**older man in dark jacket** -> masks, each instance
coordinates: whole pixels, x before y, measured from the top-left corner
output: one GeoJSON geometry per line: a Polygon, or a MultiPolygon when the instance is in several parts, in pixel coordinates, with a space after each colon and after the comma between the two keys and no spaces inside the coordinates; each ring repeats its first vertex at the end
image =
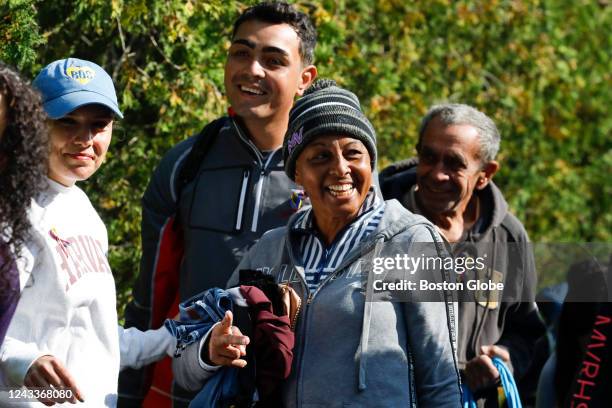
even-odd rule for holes
{"type": "Polygon", "coordinates": [[[534,300],[536,281],[534,261],[528,246],[528,235],[519,220],[509,212],[507,203],[501,192],[491,180],[500,167],[495,157],[499,148],[500,135],[492,120],[474,108],[464,104],[445,104],[432,107],[422,121],[417,147],[418,157],[394,164],[381,172],[380,177],[384,199],[397,199],[409,210],[423,215],[435,224],[448,241],[461,248],[456,255],[480,256],[487,260],[485,269],[467,271],[462,281],[470,279],[504,284],[503,293],[497,293],[487,290],[478,290],[463,294],[459,307],[458,344],[458,357],[464,381],[475,394],[480,406],[495,407],[498,403],[496,386],[499,380],[499,373],[491,361],[495,357],[501,358],[518,379],[525,373],[531,361],[533,346],[544,331],[534,300]]]}

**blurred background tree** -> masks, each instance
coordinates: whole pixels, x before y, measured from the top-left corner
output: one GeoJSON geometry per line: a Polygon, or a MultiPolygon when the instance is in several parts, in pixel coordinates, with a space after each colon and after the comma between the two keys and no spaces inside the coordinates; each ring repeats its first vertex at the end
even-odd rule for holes
{"type": "MultiPolygon", "coordinates": [[[[515,214],[522,220],[534,242],[611,242],[612,153],[610,108],[612,19],[609,0],[456,0],[405,1],[401,0],[311,0],[296,3],[312,17],[320,33],[316,61],[321,76],[330,77],[357,93],[379,136],[380,168],[394,161],[413,156],[419,121],[430,105],[442,101],[464,102],[475,106],[494,118],[502,133],[501,170],[496,179],[515,214]]],[[[120,309],[128,299],[132,280],[137,275],[140,253],[140,199],[152,171],[162,155],[176,143],[201,129],[208,121],[224,113],[223,65],[233,21],[241,10],[254,1],[241,2],[182,0],[9,0],[0,7],[0,58],[32,78],[44,65],[56,59],[74,56],[98,62],[114,77],[125,119],[117,124],[107,162],[96,176],[82,184],[108,227],[111,246],[109,257],[116,277],[120,309]]]]}

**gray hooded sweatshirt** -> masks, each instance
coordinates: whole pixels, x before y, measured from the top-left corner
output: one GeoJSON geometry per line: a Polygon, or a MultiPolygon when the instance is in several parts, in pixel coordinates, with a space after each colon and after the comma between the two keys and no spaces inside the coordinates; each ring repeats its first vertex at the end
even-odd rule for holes
{"type": "MultiPolygon", "coordinates": [[[[316,408],[373,407],[459,407],[461,402],[460,385],[454,350],[454,319],[452,303],[445,302],[444,294],[439,292],[439,302],[410,302],[366,301],[364,285],[368,273],[360,260],[368,256],[394,257],[398,247],[405,247],[407,254],[416,243],[431,243],[432,255],[442,255],[443,247],[432,244],[443,242],[432,224],[421,216],[413,214],[403,208],[395,199],[387,202],[384,214],[377,229],[369,238],[347,255],[337,270],[321,283],[315,292],[309,293],[304,277],[304,272],[288,240],[293,217],[288,226],[268,231],[243,259],[228,282],[228,288],[238,283],[238,272],[242,269],[257,269],[273,275],[278,282],[289,282],[302,298],[302,305],[295,331],[296,339],[292,372],[283,387],[283,406],[288,407],[316,408]]],[[[192,347],[174,364],[175,378],[180,385],[196,391],[213,373],[202,368],[198,360],[198,347],[192,347]]]]}

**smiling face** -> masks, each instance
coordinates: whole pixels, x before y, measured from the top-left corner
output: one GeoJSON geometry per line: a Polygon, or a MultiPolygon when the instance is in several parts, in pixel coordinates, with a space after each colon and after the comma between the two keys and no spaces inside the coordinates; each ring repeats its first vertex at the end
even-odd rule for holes
{"type": "Polygon", "coordinates": [[[419,161],[417,168],[418,199],[424,210],[428,213],[437,215],[455,211],[464,211],[475,189],[483,189],[497,170],[498,166],[497,162],[493,161],[483,164],[480,158],[480,141],[477,129],[470,125],[446,125],[438,118],[434,118],[428,125],[420,142],[418,155],[419,161]]]}
{"type": "Polygon", "coordinates": [[[316,75],[316,69],[311,65],[304,67],[299,52],[300,39],[294,29],[286,24],[271,24],[255,20],[249,20],[240,25],[232,41],[225,67],[225,86],[227,95],[231,105],[236,114],[245,120],[270,120],[281,118],[286,121],[295,96],[301,95],[316,75]]]}
{"type": "Polygon", "coordinates": [[[310,199],[317,223],[320,227],[325,225],[339,222],[345,225],[352,221],[356,216],[367,195],[372,183],[372,173],[370,157],[368,151],[362,142],[354,138],[342,136],[320,136],[308,144],[300,154],[296,162],[295,181],[303,187],[305,192],[310,199]]]}
{"type": "Polygon", "coordinates": [[[101,105],[87,105],[73,111],[62,118],[51,121],[50,141],[49,177],[53,180],[66,186],[71,186],[77,181],[86,180],[99,168],[103,161],[109,146],[111,139],[113,123],[113,115],[109,109],[101,105]]]}

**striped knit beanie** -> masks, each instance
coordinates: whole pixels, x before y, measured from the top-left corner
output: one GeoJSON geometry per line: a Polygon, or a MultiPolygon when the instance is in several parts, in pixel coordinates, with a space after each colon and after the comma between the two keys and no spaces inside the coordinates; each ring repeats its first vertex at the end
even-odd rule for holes
{"type": "Polygon", "coordinates": [[[294,181],[296,161],[305,146],[318,136],[327,135],[347,136],[360,140],[368,150],[371,160],[372,169],[374,169],[377,155],[376,146],[376,134],[372,125],[362,112],[359,100],[355,94],[337,86],[334,80],[324,79],[319,79],[309,87],[302,97],[297,100],[290,113],[288,129],[283,142],[283,154],[286,175],[294,181]]]}

